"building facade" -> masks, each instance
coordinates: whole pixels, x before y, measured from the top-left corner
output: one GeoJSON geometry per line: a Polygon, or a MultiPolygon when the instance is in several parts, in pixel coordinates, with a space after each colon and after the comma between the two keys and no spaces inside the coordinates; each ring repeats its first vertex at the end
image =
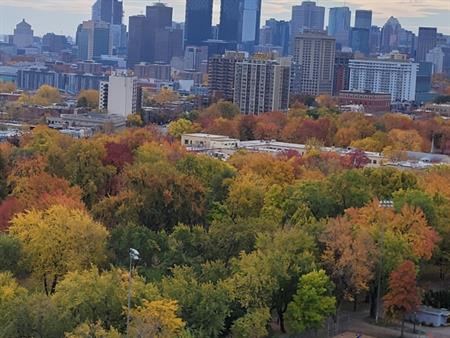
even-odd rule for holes
{"type": "Polygon", "coordinates": [[[186,3],[185,26],[185,32],[184,36],[185,40],[185,45],[189,45],[200,46],[207,40],[211,38],[212,28],[212,20],[213,0],[187,0],[186,3]]]}
{"type": "Polygon", "coordinates": [[[289,104],[290,80],[290,60],[287,59],[273,60],[257,55],[249,59],[242,61],[236,63],[235,70],[234,97],[233,101],[239,107],[242,114],[249,115],[258,115],[266,112],[277,111],[287,111],[289,104]]]}
{"type": "Polygon", "coordinates": [[[436,46],[437,42],[437,29],[430,27],[419,27],[418,39],[416,59],[419,63],[420,62],[426,61],[426,56],[428,52],[436,46]]]}
{"type": "Polygon", "coordinates": [[[76,36],[76,42],[78,49],[78,58],[82,60],[92,60],[100,58],[101,55],[112,55],[112,46],[110,36],[110,27],[108,23],[104,22],[91,21],[84,21],[78,28],[76,36]]]}
{"type": "Polygon", "coordinates": [[[339,104],[343,106],[348,105],[363,105],[365,113],[374,113],[381,112],[383,113],[390,112],[391,99],[391,95],[388,93],[375,93],[369,92],[347,91],[341,91],[338,96],[339,100],[339,104]]]}
{"type": "Polygon", "coordinates": [[[407,101],[411,102],[415,100],[416,90],[416,80],[418,69],[418,64],[408,61],[369,59],[359,60],[355,59],[349,61],[350,73],[349,90],[363,92],[368,91],[374,93],[390,93],[392,102],[402,102],[407,101]]]}
{"type": "Polygon", "coordinates": [[[129,74],[125,73],[116,72],[109,77],[108,81],[101,81],[99,88],[99,108],[104,110],[111,114],[127,117],[129,115],[137,112],[138,96],[137,78],[129,74]]]}
{"type": "Polygon", "coordinates": [[[305,33],[296,35],[294,49],[294,58],[293,56],[295,70],[293,90],[297,93],[316,96],[322,94],[332,95],[333,91],[335,55],[335,39],[323,33],[305,33]]]}
{"type": "Polygon", "coordinates": [[[372,26],[372,11],[370,10],[356,10],[355,15],[355,28],[369,29],[370,30],[372,26]]]}
{"type": "Polygon", "coordinates": [[[31,47],[33,43],[33,37],[34,33],[32,29],[30,24],[28,24],[24,19],[19,23],[17,24],[15,30],[14,28],[13,40],[13,44],[18,48],[23,49],[21,48],[31,47]]]}
{"type": "Polygon", "coordinates": [[[329,15],[328,30],[328,34],[336,39],[336,44],[338,45],[339,49],[350,46],[349,43],[350,30],[351,12],[348,7],[334,7],[330,8],[329,15]]]}

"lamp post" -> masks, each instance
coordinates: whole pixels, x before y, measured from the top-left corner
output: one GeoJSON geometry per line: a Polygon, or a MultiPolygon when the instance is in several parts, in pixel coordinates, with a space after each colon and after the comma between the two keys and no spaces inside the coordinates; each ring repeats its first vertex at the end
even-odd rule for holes
{"type": "MultiPolygon", "coordinates": [[[[382,223],[383,222],[381,231],[380,248],[380,256],[378,272],[377,291],[377,297],[376,310],[375,321],[377,325],[379,321],[379,320],[381,304],[381,285],[382,281],[383,259],[384,236],[384,234],[385,218],[383,217],[382,223]]],[[[393,201],[391,200],[381,200],[379,204],[380,208],[393,208],[393,201]]]]}
{"type": "Polygon", "coordinates": [[[131,301],[131,296],[132,276],[132,262],[135,261],[139,260],[139,253],[136,249],[130,248],[129,251],[129,277],[128,298],[128,307],[127,316],[126,337],[128,338],[129,336],[129,325],[130,321],[131,301]]]}

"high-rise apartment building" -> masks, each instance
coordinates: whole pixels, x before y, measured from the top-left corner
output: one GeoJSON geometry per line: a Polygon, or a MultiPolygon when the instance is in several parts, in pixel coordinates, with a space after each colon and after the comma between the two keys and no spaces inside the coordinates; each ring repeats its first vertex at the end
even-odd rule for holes
{"type": "Polygon", "coordinates": [[[432,48],[436,47],[437,41],[437,29],[432,27],[419,27],[418,37],[417,52],[416,59],[418,62],[422,62],[426,60],[426,55],[432,48]]]}
{"type": "Polygon", "coordinates": [[[185,45],[191,45],[198,46],[203,44],[207,40],[211,38],[212,28],[212,20],[213,0],[187,0],[186,3],[185,26],[185,45]]]}
{"type": "Polygon", "coordinates": [[[335,39],[323,33],[308,32],[296,36],[294,46],[294,63],[293,65],[295,74],[294,77],[293,89],[295,93],[306,94],[316,96],[322,94],[332,95],[333,91],[335,55],[335,39]]]}
{"type": "Polygon", "coordinates": [[[408,61],[378,59],[354,59],[349,61],[350,75],[349,86],[349,90],[362,92],[367,91],[375,93],[390,93],[392,102],[414,101],[416,92],[416,80],[418,69],[418,64],[408,61]]]}
{"type": "Polygon", "coordinates": [[[328,30],[328,34],[336,39],[337,44],[340,48],[349,46],[350,27],[351,15],[351,10],[347,7],[334,7],[330,8],[329,15],[328,30]]]}
{"type": "Polygon", "coordinates": [[[367,29],[370,30],[372,26],[372,11],[370,10],[356,10],[355,15],[355,28],[367,29]]]}
{"type": "Polygon", "coordinates": [[[137,78],[124,72],[116,72],[109,77],[108,81],[102,81],[100,84],[99,108],[104,110],[111,114],[119,115],[124,117],[137,112],[138,95],[137,78]]]}
{"type": "Polygon", "coordinates": [[[242,114],[251,115],[258,115],[266,112],[277,111],[287,111],[289,104],[290,81],[291,63],[290,59],[284,59],[274,60],[267,57],[256,54],[250,59],[244,60],[236,63],[235,68],[234,103],[239,107],[242,114]]]}
{"type": "Polygon", "coordinates": [[[217,99],[222,99],[228,101],[233,101],[234,95],[234,87],[236,63],[244,60],[245,54],[241,52],[228,51],[223,55],[217,55],[210,58],[208,64],[208,90],[211,96],[217,99]]]}
{"type": "Polygon", "coordinates": [[[338,95],[340,91],[348,90],[349,86],[350,72],[349,65],[349,61],[354,58],[354,53],[349,52],[336,51],[335,61],[334,76],[333,95],[338,95]]]}
{"type": "Polygon", "coordinates": [[[22,48],[31,47],[33,43],[33,37],[34,33],[32,29],[31,30],[31,25],[26,22],[24,18],[20,23],[17,24],[15,30],[14,28],[13,43],[17,48],[22,48]]]}
{"type": "Polygon", "coordinates": [[[78,57],[82,60],[91,60],[99,58],[103,55],[111,55],[112,51],[112,46],[110,36],[110,26],[108,23],[100,21],[98,22],[90,20],[91,21],[84,21],[78,28],[76,38],[76,43],[78,47],[78,57]]]}

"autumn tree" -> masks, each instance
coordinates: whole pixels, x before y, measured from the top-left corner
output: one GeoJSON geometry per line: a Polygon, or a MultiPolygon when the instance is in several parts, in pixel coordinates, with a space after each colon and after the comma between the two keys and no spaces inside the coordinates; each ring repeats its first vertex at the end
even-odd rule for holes
{"type": "Polygon", "coordinates": [[[106,230],[101,224],[94,222],[88,214],[81,210],[69,209],[63,206],[56,205],[44,211],[33,210],[18,215],[13,219],[10,233],[21,241],[23,249],[23,263],[43,285],[43,289],[47,295],[53,294],[60,278],[69,271],[88,267],[92,264],[102,263],[106,259],[105,246],[105,241],[108,234],[106,230]]]}
{"type": "Polygon", "coordinates": [[[259,308],[257,309],[253,309],[235,321],[231,329],[233,337],[240,338],[257,338],[264,337],[268,335],[267,324],[270,319],[270,312],[268,308],[259,308]]]}
{"type": "Polygon", "coordinates": [[[103,327],[101,322],[92,323],[90,322],[86,322],[76,327],[73,331],[69,333],[65,333],[65,338],[94,338],[92,337],[99,338],[121,338],[122,336],[115,328],[107,329],[103,327]]]}
{"type": "Polygon", "coordinates": [[[81,90],[77,97],[77,107],[81,107],[93,109],[97,109],[99,105],[99,94],[98,90],[95,90],[92,89],[88,90],[81,90]]]}
{"type": "Polygon", "coordinates": [[[62,97],[58,89],[54,87],[47,85],[42,85],[36,92],[34,95],[31,95],[26,93],[21,96],[18,103],[25,104],[38,105],[47,106],[53,104],[62,102],[62,97]]]}
{"type": "Polygon", "coordinates": [[[189,120],[183,118],[176,121],[171,122],[168,126],[168,132],[170,136],[180,139],[183,134],[188,133],[192,133],[200,131],[200,126],[194,123],[193,123],[189,120]]]}
{"type": "Polygon", "coordinates": [[[185,325],[182,319],[177,316],[178,309],[178,305],[176,301],[162,300],[156,300],[154,301],[144,301],[142,306],[137,307],[131,311],[130,333],[132,337],[141,338],[151,337],[158,338],[171,338],[178,337],[185,325]]]}
{"type": "Polygon", "coordinates": [[[15,91],[17,89],[15,84],[11,82],[6,82],[0,81],[0,93],[11,93],[15,91]]]}
{"type": "Polygon", "coordinates": [[[335,305],[336,301],[333,295],[334,286],[324,271],[322,270],[308,273],[300,278],[297,291],[288,307],[287,320],[289,328],[294,332],[303,332],[310,329],[316,330],[323,326],[326,319],[335,312],[335,305]]]}
{"type": "Polygon", "coordinates": [[[387,311],[387,315],[392,318],[402,321],[401,334],[402,338],[404,335],[404,323],[407,315],[416,310],[421,303],[420,291],[417,285],[416,274],[416,268],[413,262],[409,261],[405,261],[395,270],[390,274],[389,281],[389,292],[384,297],[384,305],[387,311]]]}

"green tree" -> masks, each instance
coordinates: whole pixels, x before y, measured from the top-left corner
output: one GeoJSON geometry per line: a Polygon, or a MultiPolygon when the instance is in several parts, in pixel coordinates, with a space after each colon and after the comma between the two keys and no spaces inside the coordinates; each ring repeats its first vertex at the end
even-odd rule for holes
{"type": "Polygon", "coordinates": [[[22,254],[22,246],[20,240],[9,235],[5,234],[0,234],[0,271],[9,271],[13,273],[17,274],[20,270],[18,266],[18,262],[20,261],[22,254]]]}
{"type": "Polygon", "coordinates": [[[334,287],[324,270],[320,270],[305,275],[300,278],[297,291],[288,307],[287,316],[288,327],[294,332],[303,332],[310,329],[316,330],[323,326],[326,319],[335,312],[335,307],[336,301],[333,295],[333,291],[334,287]]]}
{"type": "Polygon", "coordinates": [[[168,131],[169,135],[175,138],[180,139],[182,135],[186,133],[190,133],[199,132],[201,128],[200,127],[200,126],[194,123],[189,120],[182,118],[172,122],[168,124],[168,131]]]}
{"type": "Polygon", "coordinates": [[[100,322],[93,323],[87,322],[76,327],[73,331],[69,333],[65,333],[65,338],[121,338],[122,336],[116,329],[112,328],[108,330],[104,328],[100,322]]]}
{"type": "Polygon", "coordinates": [[[243,316],[236,320],[231,328],[232,336],[238,338],[259,338],[267,336],[268,334],[267,326],[271,316],[269,308],[258,308],[250,311],[243,316]]]}

